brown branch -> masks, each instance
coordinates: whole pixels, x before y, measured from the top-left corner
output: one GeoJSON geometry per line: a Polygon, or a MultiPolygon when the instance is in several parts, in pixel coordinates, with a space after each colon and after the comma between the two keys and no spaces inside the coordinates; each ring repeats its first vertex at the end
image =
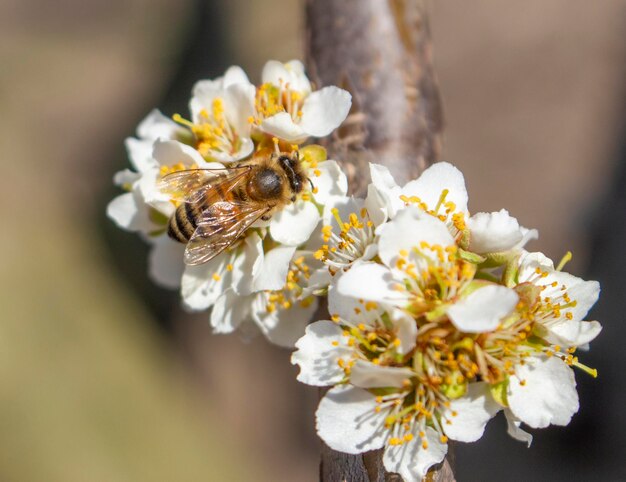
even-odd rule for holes
{"type": "MultiPolygon", "coordinates": [[[[331,158],[339,159],[348,174],[352,193],[363,194],[369,181],[368,162],[375,162],[389,167],[397,182],[401,184],[418,176],[425,167],[437,160],[440,151],[443,120],[440,96],[433,69],[427,13],[422,0],[306,0],[307,41],[307,65],[310,76],[318,86],[339,85],[353,94],[353,107],[345,124],[324,142],[331,158]]],[[[356,456],[337,452],[323,445],[320,475],[321,482],[389,482],[402,480],[398,476],[384,471],[381,450],[356,456]]],[[[435,481],[455,481],[449,458],[428,474],[427,480],[435,481]]]]}

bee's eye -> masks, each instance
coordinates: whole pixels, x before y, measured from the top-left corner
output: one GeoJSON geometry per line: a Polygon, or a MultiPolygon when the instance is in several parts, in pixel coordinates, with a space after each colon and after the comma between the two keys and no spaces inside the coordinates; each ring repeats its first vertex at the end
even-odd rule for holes
{"type": "Polygon", "coordinates": [[[262,198],[276,198],[280,196],[282,192],[282,186],[283,180],[279,174],[273,169],[263,169],[258,172],[255,178],[255,189],[262,198]]]}

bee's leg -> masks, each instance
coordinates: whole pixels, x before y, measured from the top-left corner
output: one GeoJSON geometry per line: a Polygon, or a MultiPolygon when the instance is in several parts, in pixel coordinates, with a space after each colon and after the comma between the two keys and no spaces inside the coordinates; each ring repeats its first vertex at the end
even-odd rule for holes
{"type": "Polygon", "coordinates": [[[261,219],[264,221],[269,221],[271,218],[271,214],[266,214],[262,216],[261,215],[261,219]]]}

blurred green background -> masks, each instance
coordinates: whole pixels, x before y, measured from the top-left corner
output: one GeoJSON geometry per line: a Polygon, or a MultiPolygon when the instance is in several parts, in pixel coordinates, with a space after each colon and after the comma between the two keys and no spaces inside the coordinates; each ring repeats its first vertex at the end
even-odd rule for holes
{"type": "MultiPolygon", "coordinates": [[[[154,288],[146,278],[146,247],[133,235],[119,231],[104,217],[105,204],[117,193],[111,182],[113,173],[127,165],[122,141],[155,105],[168,115],[184,111],[194,80],[220,75],[229,64],[240,64],[256,79],[265,60],[303,57],[302,3],[285,0],[246,1],[136,0],[3,0],[0,4],[0,138],[3,164],[0,308],[0,481],[317,481],[318,445],[313,429],[317,390],[297,384],[288,353],[259,340],[244,345],[236,336],[211,336],[206,314],[192,315],[179,311],[177,294],[154,288]]],[[[619,299],[614,310],[600,308],[606,328],[588,358],[600,369],[600,379],[590,381],[579,375],[582,410],[569,428],[539,431],[531,450],[507,439],[501,422],[493,422],[483,443],[458,448],[459,480],[599,480],[626,479],[620,454],[624,452],[623,378],[619,339],[624,333],[623,316],[616,316],[624,292],[618,275],[602,279],[602,245],[596,238],[605,215],[611,214],[606,237],[626,224],[626,211],[615,211],[611,199],[624,191],[620,158],[625,118],[626,2],[569,0],[439,0],[430,2],[435,56],[447,120],[443,155],[466,173],[471,211],[507,209],[526,226],[539,228],[541,238],[533,246],[558,259],[568,248],[576,254],[569,270],[581,276],[590,273],[602,280],[609,301],[619,299]]]]}

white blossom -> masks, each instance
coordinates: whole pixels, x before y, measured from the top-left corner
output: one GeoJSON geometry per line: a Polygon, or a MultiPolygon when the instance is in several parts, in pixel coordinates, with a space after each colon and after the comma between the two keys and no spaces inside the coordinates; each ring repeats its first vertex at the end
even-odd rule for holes
{"type": "MultiPolygon", "coordinates": [[[[317,299],[304,291],[312,271],[303,254],[291,252],[294,256],[287,259],[287,271],[279,286],[269,289],[243,294],[237,292],[237,286],[223,290],[214,303],[210,320],[215,333],[230,333],[237,330],[247,338],[256,333],[262,333],[270,342],[283,347],[292,348],[297,340],[304,334],[305,328],[318,307],[317,299]]],[[[281,254],[272,261],[268,259],[277,249],[268,252],[266,259],[271,265],[284,255],[281,254]]]]}
{"type": "Polygon", "coordinates": [[[253,120],[261,131],[289,142],[300,143],[311,136],[318,137],[327,136],[343,122],[348,114],[351,104],[351,95],[346,91],[334,86],[330,86],[314,91],[304,71],[304,65],[299,61],[293,60],[284,64],[277,61],[268,61],[263,68],[262,84],[257,90],[255,104],[256,112],[253,120]]]}

